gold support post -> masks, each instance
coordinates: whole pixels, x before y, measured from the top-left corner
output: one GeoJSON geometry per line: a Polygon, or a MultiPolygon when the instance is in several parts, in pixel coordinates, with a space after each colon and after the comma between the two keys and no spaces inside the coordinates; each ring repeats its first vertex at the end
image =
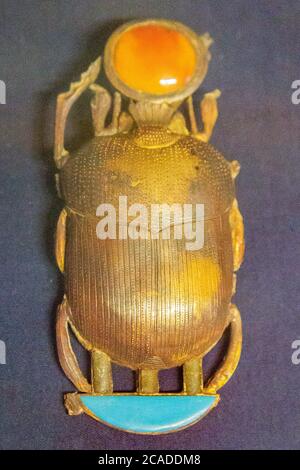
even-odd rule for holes
{"type": "Polygon", "coordinates": [[[113,382],[112,377],[111,362],[109,356],[102,352],[97,350],[93,350],[91,354],[91,360],[92,382],[93,392],[103,394],[113,394],[113,382]]]}
{"type": "Polygon", "coordinates": [[[202,393],[203,389],[203,383],[202,362],[202,358],[198,357],[198,358],[187,361],[183,366],[183,374],[184,392],[189,395],[193,395],[197,394],[202,393]]]}
{"type": "Polygon", "coordinates": [[[138,380],[138,393],[143,394],[154,394],[159,393],[159,387],[158,372],[157,370],[145,369],[141,369],[140,371],[139,369],[138,380]]]}

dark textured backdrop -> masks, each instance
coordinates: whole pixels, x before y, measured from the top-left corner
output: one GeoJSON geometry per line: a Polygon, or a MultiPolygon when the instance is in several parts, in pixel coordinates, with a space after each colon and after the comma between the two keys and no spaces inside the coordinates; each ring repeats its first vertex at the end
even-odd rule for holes
{"type": "MultiPolygon", "coordinates": [[[[300,165],[299,142],[300,106],[291,105],[291,82],[300,78],[300,1],[275,0],[139,1],[28,1],[2,0],[0,4],[0,77],[7,85],[7,105],[0,105],[0,185],[1,203],[0,304],[1,314],[0,337],[7,344],[7,365],[0,365],[0,448],[156,449],[300,448],[300,367],[291,364],[291,342],[300,337],[299,286],[299,169],[300,165]],[[63,392],[74,389],[58,366],[54,338],[54,321],[55,307],[61,295],[61,281],[52,256],[54,224],[61,205],[55,195],[51,151],[53,132],[55,95],[62,91],[101,53],[105,40],[121,21],[143,17],[164,17],[182,21],[199,33],[209,31],[215,40],[209,73],[198,95],[219,86],[223,92],[220,102],[220,116],[212,141],[229,159],[238,159],[243,167],[238,182],[238,196],[246,223],[247,257],[239,274],[236,301],[242,313],[244,329],[244,348],[238,371],[221,392],[221,403],[209,416],[191,428],[177,434],[160,437],[144,437],[126,434],[101,425],[85,416],[67,417],[62,402],[63,392]]],[[[70,146],[75,146],[91,132],[86,98],[82,98],[73,114],[69,131],[70,146]]],[[[120,388],[131,387],[132,376],[115,368],[120,388]]],[[[165,388],[171,389],[176,383],[176,376],[167,373],[165,388]]]]}

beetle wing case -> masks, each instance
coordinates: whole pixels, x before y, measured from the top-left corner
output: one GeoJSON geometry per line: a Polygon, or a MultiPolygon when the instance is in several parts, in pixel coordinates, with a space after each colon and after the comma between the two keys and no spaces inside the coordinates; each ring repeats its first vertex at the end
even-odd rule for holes
{"type": "Polygon", "coordinates": [[[71,321],[80,338],[108,354],[114,361],[135,369],[143,367],[161,369],[179,365],[193,357],[204,354],[221,337],[227,322],[228,307],[232,291],[232,273],[233,269],[231,237],[228,213],[234,197],[234,191],[228,163],[211,145],[200,142],[191,137],[182,137],[164,130],[164,146],[158,150],[154,142],[162,140],[161,129],[149,128],[121,135],[95,138],[78,152],[71,156],[61,171],[61,186],[68,210],[66,261],[66,292],[71,311],[71,321]],[[98,204],[105,203],[118,207],[120,197],[125,195],[129,206],[138,202],[144,205],[150,212],[152,204],[193,204],[200,203],[204,205],[204,244],[201,249],[187,250],[185,239],[165,239],[161,236],[157,239],[99,239],[96,232],[99,219],[96,215],[98,204]],[[148,144],[140,146],[141,134],[147,135],[148,144]]]}

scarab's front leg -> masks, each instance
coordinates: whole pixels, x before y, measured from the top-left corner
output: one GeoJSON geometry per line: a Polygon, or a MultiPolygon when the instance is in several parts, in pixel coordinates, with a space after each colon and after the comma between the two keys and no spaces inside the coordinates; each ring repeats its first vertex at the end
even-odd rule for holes
{"type": "Polygon", "coordinates": [[[67,92],[59,94],[57,98],[56,110],[55,127],[54,157],[55,162],[58,168],[61,168],[66,160],[68,153],[64,146],[64,137],[67,118],[73,105],[87,88],[95,81],[100,71],[101,59],[99,58],[94,62],[93,62],[85,72],[81,76],[79,81],[71,84],[69,89],[67,92]]]}
{"type": "Polygon", "coordinates": [[[93,97],[91,103],[91,108],[94,128],[95,136],[113,135],[117,133],[119,129],[119,120],[121,112],[121,96],[119,92],[114,93],[112,116],[112,120],[110,124],[106,128],[106,119],[111,107],[112,99],[110,93],[106,89],[101,86],[94,83],[89,87],[93,93],[93,97]]]}
{"type": "Polygon", "coordinates": [[[206,142],[210,140],[214,127],[218,117],[218,109],[217,100],[221,95],[220,89],[216,89],[213,91],[205,94],[200,104],[201,114],[203,125],[203,131],[199,133],[196,119],[193,105],[192,96],[189,97],[188,102],[188,109],[190,118],[191,128],[191,132],[194,137],[199,140],[206,142]]]}

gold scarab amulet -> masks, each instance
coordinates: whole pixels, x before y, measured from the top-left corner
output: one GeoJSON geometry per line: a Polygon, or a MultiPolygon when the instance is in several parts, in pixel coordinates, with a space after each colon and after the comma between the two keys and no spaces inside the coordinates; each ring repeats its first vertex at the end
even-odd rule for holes
{"type": "Polygon", "coordinates": [[[235,196],[234,181],[239,171],[238,161],[229,162],[208,143],[218,116],[217,101],[221,91],[217,90],[205,94],[201,102],[202,130],[198,129],[191,96],[205,77],[210,57],[209,48],[212,41],[208,34],[199,36],[180,23],[163,20],[147,20],[125,24],[113,33],[105,47],[103,63],[106,75],[116,90],[112,98],[105,88],[95,83],[103,62],[98,58],[68,91],[59,95],[57,101],[55,140],[55,160],[58,170],[58,188],[65,205],[59,217],[56,238],[56,253],[57,263],[65,278],[65,295],[58,309],[57,324],[57,345],[61,367],[78,391],[65,395],[65,405],[70,415],[84,412],[96,419],[113,427],[136,433],[166,433],[184,428],[196,422],[218,403],[217,391],[229,380],[239,361],[242,339],[240,313],[230,299],[235,291],[235,273],[243,260],[244,246],[243,222],[235,196]],[[91,110],[95,136],[72,155],[64,149],[64,131],[69,111],[80,95],[88,88],[92,93],[91,110]],[[230,341],[226,356],[214,375],[204,384],[202,370],[202,358],[221,338],[227,326],[230,330],[230,341]],[[111,366],[112,361],[137,371],[137,387],[135,393],[114,393],[111,366]],[[183,390],[179,393],[160,393],[158,376],[159,370],[179,366],[183,367],[183,390]],[[84,377],[71,346],[69,328],[91,355],[91,381],[84,377]],[[187,124],[183,112],[184,104],[189,118],[187,124]]]}

